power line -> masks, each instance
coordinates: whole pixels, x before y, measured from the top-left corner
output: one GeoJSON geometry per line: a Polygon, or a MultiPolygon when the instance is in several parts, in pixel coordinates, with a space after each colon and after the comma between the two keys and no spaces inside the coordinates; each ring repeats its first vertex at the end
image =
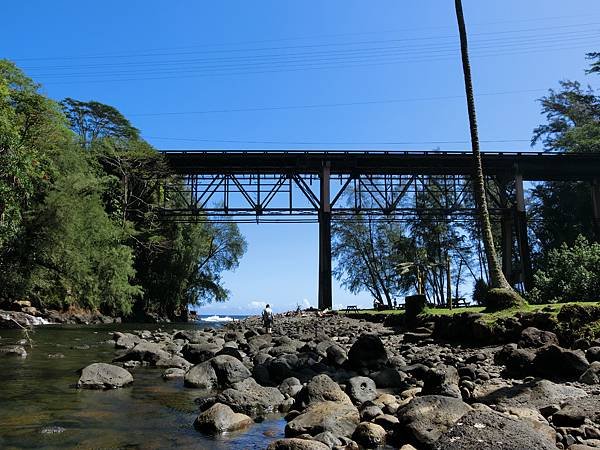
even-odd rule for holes
{"type": "MultiPolygon", "coordinates": [[[[170,111],[166,112],[132,113],[126,115],[129,117],[143,117],[162,116],[185,115],[198,115],[220,113],[253,112],[304,109],[333,108],[351,106],[361,106],[381,104],[403,103],[425,101],[464,99],[464,94],[462,95],[434,96],[435,97],[421,97],[398,99],[361,101],[337,103],[298,105],[276,106],[237,108],[205,110],[199,111],[170,111]]],[[[525,93],[544,92],[548,89],[527,89],[523,90],[506,91],[485,93],[478,93],[477,97],[486,96],[507,95],[525,93]]]]}

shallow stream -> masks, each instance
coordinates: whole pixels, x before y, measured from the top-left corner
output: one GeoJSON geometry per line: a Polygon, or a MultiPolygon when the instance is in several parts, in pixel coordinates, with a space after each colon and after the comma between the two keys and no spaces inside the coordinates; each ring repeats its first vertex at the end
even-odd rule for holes
{"type": "MultiPolygon", "coordinates": [[[[155,449],[178,448],[219,449],[263,449],[275,438],[283,437],[284,420],[280,419],[267,420],[254,426],[245,432],[213,437],[206,436],[194,430],[193,424],[197,411],[194,401],[199,391],[184,388],[182,380],[162,381],[162,370],[142,367],[131,370],[135,380],[133,385],[122,389],[107,391],[78,390],[74,386],[78,379],[77,370],[93,362],[111,362],[116,354],[110,332],[153,328],[149,324],[137,325],[72,326],[45,326],[36,328],[31,336],[34,342],[33,348],[27,348],[28,358],[3,357],[0,361],[0,449],[45,448],[106,448],[155,449]],[[65,431],[51,433],[61,429],[65,431]]],[[[13,344],[24,337],[20,330],[0,330],[0,345],[13,344]]],[[[178,329],[197,326],[177,324],[178,329]]],[[[169,331],[169,327],[162,326],[162,330],[169,331]]]]}

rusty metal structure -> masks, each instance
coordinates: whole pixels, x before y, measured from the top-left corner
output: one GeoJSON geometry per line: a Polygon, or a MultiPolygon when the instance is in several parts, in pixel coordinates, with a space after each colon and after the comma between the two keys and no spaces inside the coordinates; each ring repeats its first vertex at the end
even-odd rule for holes
{"type": "MultiPolygon", "coordinates": [[[[177,178],[162,186],[165,202],[161,214],[168,220],[187,221],[272,222],[319,222],[319,309],[332,306],[331,281],[331,220],[357,220],[369,216],[392,220],[407,221],[419,214],[428,214],[451,221],[477,220],[477,211],[472,200],[472,156],[470,152],[342,151],[162,151],[177,178]],[[423,195],[435,191],[443,195],[423,195]],[[425,197],[438,200],[424,202],[425,197]]],[[[591,205],[600,237],[600,154],[564,154],[521,152],[484,152],[482,156],[491,218],[501,223],[503,268],[506,274],[513,274],[513,248],[516,241],[518,277],[527,290],[531,282],[530,253],[527,238],[527,219],[524,182],[563,181],[583,181],[592,183],[591,205]]]]}

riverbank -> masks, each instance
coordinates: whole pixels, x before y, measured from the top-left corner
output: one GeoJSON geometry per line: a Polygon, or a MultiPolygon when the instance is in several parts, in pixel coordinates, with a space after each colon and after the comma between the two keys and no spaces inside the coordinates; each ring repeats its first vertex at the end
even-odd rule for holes
{"type": "MultiPolygon", "coordinates": [[[[572,448],[600,448],[600,342],[590,338],[571,339],[568,335],[546,330],[548,324],[561,323],[559,311],[539,311],[498,316],[473,316],[473,312],[444,316],[424,315],[411,330],[379,318],[374,322],[342,315],[319,317],[313,315],[276,317],[272,336],[264,334],[258,318],[250,318],[217,328],[175,330],[139,329],[135,332],[116,331],[100,357],[85,363],[105,362],[131,373],[133,384],[123,375],[124,388],[93,393],[101,399],[121,391],[126,397],[143,382],[150,389],[169,389],[188,398],[187,417],[178,425],[201,442],[211,436],[254,436],[264,423],[274,424],[255,444],[255,448],[288,449],[350,448],[399,447],[410,444],[417,448],[572,448]],[[447,329],[476,330],[480,321],[495,329],[500,319],[504,331],[492,335],[498,342],[464,338],[472,331],[452,335],[447,329]]],[[[117,380],[94,372],[80,383],[106,388],[117,380]]],[[[71,383],[77,383],[79,378],[72,372],[71,383]]],[[[582,315],[567,323],[575,325],[582,315]]]]}

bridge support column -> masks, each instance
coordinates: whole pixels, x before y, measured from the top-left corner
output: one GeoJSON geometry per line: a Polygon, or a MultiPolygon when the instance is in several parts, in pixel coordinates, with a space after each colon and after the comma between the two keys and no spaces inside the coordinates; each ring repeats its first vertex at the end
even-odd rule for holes
{"type": "Polygon", "coordinates": [[[532,272],[530,250],[528,242],[527,221],[524,192],[523,181],[522,175],[518,174],[515,177],[516,209],[516,231],[520,262],[521,264],[521,280],[526,291],[530,290],[532,287],[532,272]]]}
{"type": "Polygon", "coordinates": [[[331,216],[330,193],[330,163],[325,161],[320,174],[320,197],[319,222],[319,276],[318,299],[318,305],[319,309],[332,308],[332,272],[331,249],[331,216]]]}
{"type": "Polygon", "coordinates": [[[600,243],[600,179],[597,178],[592,181],[591,191],[592,195],[593,213],[594,228],[596,236],[596,240],[600,243]]]}
{"type": "Polygon", "coordinates": [[[512,284],[512,278],[513,234],[512,232],[513,228],[513,216],[514,212],[511,210],[504,210],[502,214],[501,221],[502,245],[502,270],[507,280],[512,284]]]}

